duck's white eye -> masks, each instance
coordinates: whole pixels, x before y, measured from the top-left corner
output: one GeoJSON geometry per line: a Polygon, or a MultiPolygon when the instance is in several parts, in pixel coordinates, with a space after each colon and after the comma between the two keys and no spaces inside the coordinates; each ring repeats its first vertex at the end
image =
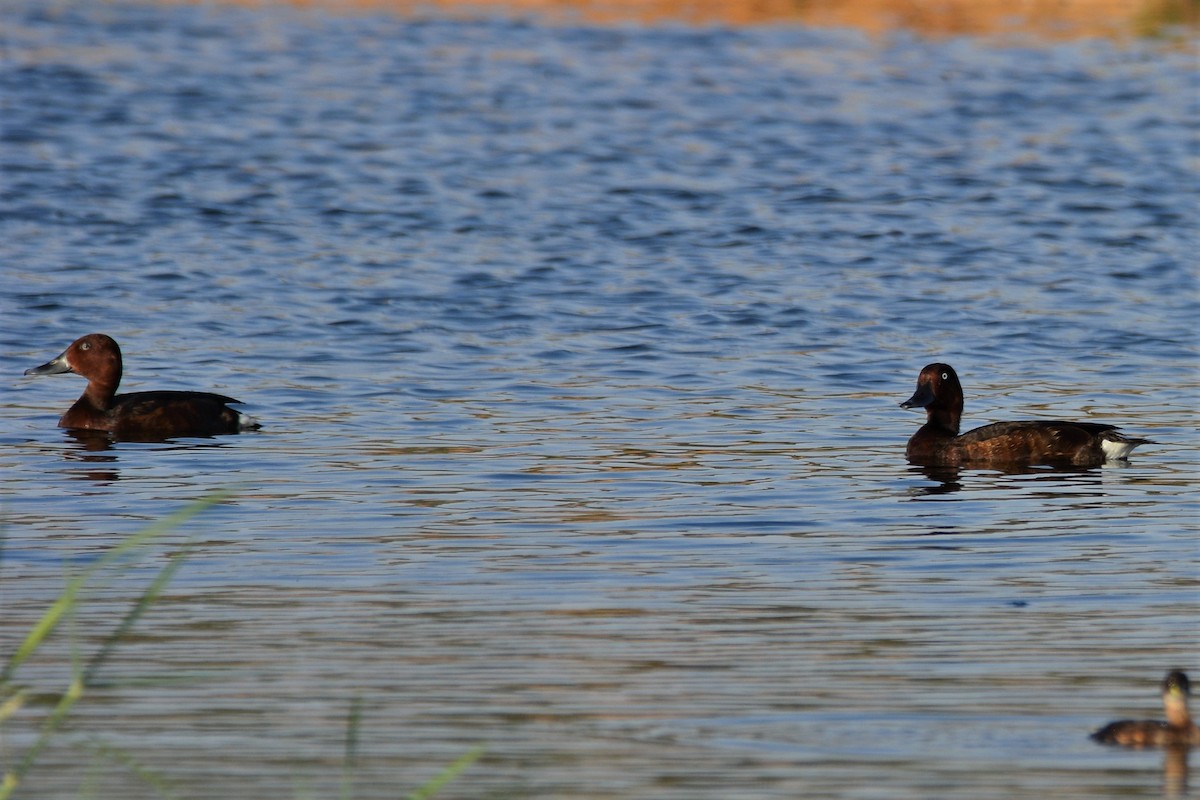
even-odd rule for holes
{"type": "Polygon", "coordinates": [[[81,343],[80,348],[82,350],[89,350],[90,348],[90,343],[81,343]]]}
{"type": "Polygon", "coordinates": [[[945,372],[941,373],[941,379],[944,380],[948,380],[949,378],[949,374],[945,372]]]}

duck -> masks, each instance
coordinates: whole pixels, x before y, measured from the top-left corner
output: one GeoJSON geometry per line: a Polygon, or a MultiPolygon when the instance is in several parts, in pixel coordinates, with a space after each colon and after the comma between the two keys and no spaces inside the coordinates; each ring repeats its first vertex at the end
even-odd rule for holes
{"type": "Polygon", "coordinates": [[[1192,720],[1188,705],[1190,693],[1190,681],[1184,671],[1174,670],[1167,674],[1162,683],[1162,698],[1167,720],[1123,720],[1112,722],[1091,734],[1090,738],[1101,743],[1137,747],[1161,746],[1174,747],[1200,746],[1200,729],[1192,720]]]}
{"type": "Polygon", "coordinates": [[[926,466],[956,466],[968,463],[1010,464],[1091,467],[1113,460],[1127,460],[1130,452],[1139,445],[1152,443],[1147,439],[1125,437],[1114,425],[1089,422],[1061,421],[1022,421],[993,423],[959,434],[963,405],[963,390],[955,370],[946,363],[932,363],[923,368],[918,377],[916,391],[901,407],[926,409],[927,421],[908,441],[906,455],[911,463],[926,466]]]}
{"type": "Polygon", "coordinates": [[[123,362],[120,347],[112,337],[102,333],[92,333],[79,338],[56,357],[43,365],[25,370],[24,374],[34,376],[73,373],[86,378],[88,382],[82,395],[59,419],[59,427],[79,431],[104,432],[118,439],[137,440],[160,440],[179,437],[206,437],[258,429],[262,426],[250,416],[228,406],[242,401],[216,393],[193,391],[148,391],[120,394],[116,393],[123,374],[123,362]]]}

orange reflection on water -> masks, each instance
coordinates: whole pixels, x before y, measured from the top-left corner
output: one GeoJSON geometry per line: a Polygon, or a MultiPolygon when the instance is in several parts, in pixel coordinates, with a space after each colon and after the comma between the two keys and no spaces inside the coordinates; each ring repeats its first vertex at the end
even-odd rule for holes
{"type": "Polygon", "coordinates": [[[1056,38],[1160,35],[1175,26],[1196,27],[1200,20],[1200,0],[292,0],[293,4],[338,9],[392,9],[400,13],[422,13],[434,9],[452,16],[472,16],[480,13],[524,15],[535,14],[557,21],[576,21],[602,24],[626,22],[748,25],[787,22],[821,26],[853,27],[875,34],[899,28],[936,36],[976,34],[1028,34],[1056,38]]]}

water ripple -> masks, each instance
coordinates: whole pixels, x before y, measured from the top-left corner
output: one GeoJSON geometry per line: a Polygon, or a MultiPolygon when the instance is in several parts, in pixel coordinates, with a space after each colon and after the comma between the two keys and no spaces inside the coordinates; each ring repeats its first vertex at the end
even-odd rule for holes
{"type": "MultiPolygon", "coordinates": [[[[1158,754],[1099,751],[1085,734],[1123,709],[1154,712],[1157,679],[1195,654],[1197,422],[1194,121],[1187,56],[1149,43],[1078,42],[1033,49],[971,39],[938,41],[800,29],[617,28],[196,6],[11,3],[1,9],[0,222],[0,362],[9,376],[0,652],[25,632],[75,567],[209,488],[234,486],[236,496],[171,539],[196,547],[169,594],[113,659],[110,679],[29,788],[31,798],[79,793],[78,742],[97,735],[193,796],[293,797],[296,778],[325,793],[352,697],[367,697],[356,794],[387,797],[486,739],[486,762],[444,790],[447,797],[834,797],[886,784],[890,797],[1092,797],[1114,789],[1156,793],[1165,767],[1158,754]],[[951,360],[966,382],[968,424],[1023,417],[1094,417],[1155,439],[1131,465],[1081,471],[924,470],[903,463],[903,445],[920,418],[898,408],[924,362],[951,360]],[[242,398],[266,427],[253,436],[96,449],[53,428],[81,381],[16,378],[89,330],[107,330],[124,345],[128,388],[208,388],[242,398]]],[[[162,561],[153,553],[98,588],[76,622],[77,636],[45,651],[34,691],[60,691],[77,649],[106,632],[162,561]]],[[[95,793],[143,797],[150,789],[122,770],[94,768],[95,793]]],[[[19,752],[36,729],[31,715],[4,731],[19,752]]]]}

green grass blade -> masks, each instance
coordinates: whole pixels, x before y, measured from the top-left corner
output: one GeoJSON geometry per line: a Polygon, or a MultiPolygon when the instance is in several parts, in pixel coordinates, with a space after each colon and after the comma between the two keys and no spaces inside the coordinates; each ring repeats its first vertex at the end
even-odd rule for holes
{"type": "Polygon", "coordinates": [[[159,796],[172,800],[179,797],[167,779],[159,773],[143,765],[131,754],[121,749],[93,741],[92,748],[96,754],[103,758],[121,765],[138,777],[141,781],[155,790],[159,796]]]}
{"type": "Polygon", "coordinates": [[[0,723],[2,723],[13,715],[24,705],[25,699],[25,691],[21,689],[17,689],[9,696],[0,700],[0,723]]]}
{"type": "Polygon", "coordinates": [[[483,755],[486,748],[481,745],[473,749],[457,759],[431,780],[408,796],[407,800],[427,800],[432,797],[443,787],[455,778],[483,755]]]}
{"type": "Polygon", "coordinates": [[[41,644],[57,627],[77,603],[80,592],[92,574],[108,565],[126,553],[186,522],[200,512],[224,500],[231,493],[225,490],[218,490],[190,504],[122,541],[68,582],[63,592],[31,629],[24,640],[0,671],[0,685],[7,683],[15,671],[41,644]]]}
{"type": "Polygon", "coordinates": [[[190,552],[190,545],[171,557],[152,582],[125,615],[115,630],[108,635],[98,651],[90,658],[83,675],[84,685],[90,685],[97,670],[101,667],[111,654],[116,645],[133,626],[146,610],[156,601],[190,552]]]}
{"type": "Polygon", "coordinates": [[[357,755],[360,729],[361,723],[362,699],[359,695],[352,703],[347,723],[346,739],[340,795],[340,800],[351,800],[354,772],[357,765],[357,755]]]}
{"type": "MultiPolygon", "coordinates": [[[[38,737],[15,766],[8,770],[0,781],[0,800],[8,800],[78,700],[82,698],[95,673],[108,658],[116,644],[160,595],[189,552],[186,548],[171,558],[105,641],[98,652],[83,667],[76,661],[73,677],[69,686],[43,724],[38,737]]],[[[91,576],[128,552],[177,527],[202,511],[226,498],[230,493],[222,490],[213,492],[125,539],[68,582],[62,594],[40,618],[0,672],[0,687],[6,686],[15,671],[75,609],[84,585],[91,576]]],[[[9,715],[16,709],[11,704],[20,702],[20,693],[3,700],[2,706],[9,715]]]]}
{"type": "Polygon", "coordinates": [[[30,747],[16,766],[7,771],[0,786],[0,800],[7,800],[43,750],[75,704],[84,694],[84,686],[80,677],[76,676],[71,682],[67,691],[61,697],[43,726],[38,738],[30,747]]]}
{"type": "Polygon", "coordinates": [[[90,685],[95,673],[107,659],[118,642],[157,598],[178,569],[187,554],[186,550],[173,556],[126,614],[116,629],[108,636],[98,652],[90,659],[85,667],[77,668],[75,677],[68,692],[64,694],[44,724],[38,738],[21,760],[5,777],[4,783],[0,785],[0,800],[6,800],[11,790],[5,787],[16,787],[54,734],[62,724],[75,703],[83,696],[86,687],[90,685]]]}

